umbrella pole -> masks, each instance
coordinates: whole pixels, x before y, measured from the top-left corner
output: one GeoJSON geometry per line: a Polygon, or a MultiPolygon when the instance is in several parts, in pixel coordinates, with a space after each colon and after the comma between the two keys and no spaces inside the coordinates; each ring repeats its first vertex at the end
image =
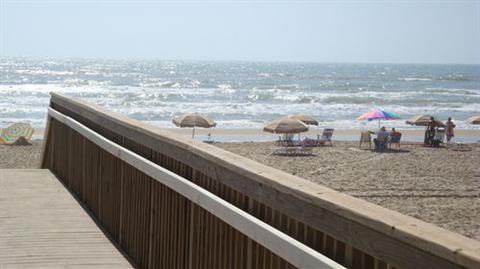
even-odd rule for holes
{"type": "Polygon", "coordinates": [[[195,131],[195,126],[193,126],[192,135],[192,139],[194,139],[195,131]]]}

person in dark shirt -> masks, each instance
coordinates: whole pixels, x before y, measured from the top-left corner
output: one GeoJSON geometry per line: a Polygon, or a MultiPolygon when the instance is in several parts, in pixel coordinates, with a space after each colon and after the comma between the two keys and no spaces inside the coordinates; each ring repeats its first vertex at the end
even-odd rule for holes
{"type": "Polygon", "coordinates": [[[433,140],[435,135],[435,131],[438,126],[438,122],[433,118],[435,117],[431,117],[430,120],[430,121],[427,126],[427,128],[425,134],[425,144],[429,145],[433,145],[433,140]]]}

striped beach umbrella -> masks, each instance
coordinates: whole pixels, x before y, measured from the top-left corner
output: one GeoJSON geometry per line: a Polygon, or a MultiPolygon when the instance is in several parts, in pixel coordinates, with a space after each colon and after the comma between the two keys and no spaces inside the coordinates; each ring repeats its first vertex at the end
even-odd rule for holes
{"type": "Polygon", "coordinates": [[[368,121],[379,120],[379,127],[380,125],[381,120],[393,120],[400,119],[400,117],[395,113],[382,110],[378,109],[373,110],[363,114],[359,117],[358,116],[357,120],[364,120],[368,121]]]}
{"type": "Polygon", "coordinates": [[[6,144],[13,144],[18,138],[23,137],[27,140],[31,140],[32,137],[34,133],[34,129],[30,124],[26,123],[15,123],[4,129],[2,131],[0,135],[1,139],[6,144]]]}

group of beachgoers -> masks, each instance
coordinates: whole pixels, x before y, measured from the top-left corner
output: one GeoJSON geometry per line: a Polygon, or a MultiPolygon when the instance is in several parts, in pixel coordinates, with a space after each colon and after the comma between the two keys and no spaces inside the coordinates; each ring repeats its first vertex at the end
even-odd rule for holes
{"type": "Polygon", "coordinates": [[[436,145],[437,141],[435,141],[435,134],[440,130],[445,131],[446,138],[449,143],[454,136],[454,129],[456,126],[453,122],[451,118],[452,117],[449,117],[445,125],[446,126],[442,126],[439,121],[435,121],[434,117],[431,117],[426,129],[425,134],[425,144],[430,145],[436,145]]]}
{"type": "MultiPolygon", "coordinates": [[[[430,120],[425,131],[425,135],[424,144],[432,146],[438,146],[439,142],[435,140],[435,134],[441,130],[445,132],[446,139],[448,144],[454,136],[454,129],[456,126],[450,116],[444,126],[440,121],[436,121],[434,117],[430,117],[430,120]]],[[[391,129],[391,131],[387,131],[386,127],[382,126],[376,134],[377,138],[373,139],[375,147],[382,147],[381,143],[389,138],[401,137],[402,134],[394,128],[391,129]]]]}
{"type": "Polygon", "coordinates": [[[385,143],[388,141],[389,137],[391,141],[396,139],[400,140],[398,139],[403,135],[394,128],[391,129],[391,131],[387,131],[386,127],[382,126],[376,134],[376,138],[373,139],[374,144],[377,149],[384,147],[385,147],[385,143]]]}

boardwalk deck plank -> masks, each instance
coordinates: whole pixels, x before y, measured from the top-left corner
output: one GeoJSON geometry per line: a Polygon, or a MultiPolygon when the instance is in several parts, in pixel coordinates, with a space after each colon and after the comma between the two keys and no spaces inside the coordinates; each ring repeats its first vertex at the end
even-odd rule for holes
{"type": "Polygon", "coordinates": [[[73,197],[55,177],[49,170],[32,169],[30,170],[0,170],[0,268],[7,267],[35,267],[56,268],[60,267],[79,268],[131,268],[132,266],[127,260],[113,245],[73,197]]]}

